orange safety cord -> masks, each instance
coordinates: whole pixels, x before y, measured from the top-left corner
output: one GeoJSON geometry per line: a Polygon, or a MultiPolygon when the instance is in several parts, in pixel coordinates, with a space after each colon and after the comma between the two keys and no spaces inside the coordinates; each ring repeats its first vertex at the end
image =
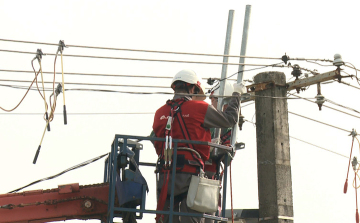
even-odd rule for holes
{"type": "Polygon", "coordinates": [[[232,223],[234,223],[234,219],[233,206],[233,202],[232,187],[232,174],[231,161],[230,164],[230,187],[231,203],[231,211],[232,219],[232,223]]]}
{"type": "Polygon", "coordinates": [[[34,78],[26,92],[20,101],[15,107],[11,109],[7,109],[0,107],[0,109],[6,112],[11,112],[18,108],[25,98],[30,90],[35,81],[37,77],[40,72],[40,69],[36,74],[36,70],[35,73],[35,78],[34,78]]]}
{"type": "Polygon", "coordinates": [[[348,177],[351,160],[351,158],[353,147],[354,140],[355,136],[354,138],[353,136],[351,150],[349,160],[347,175],[346,180],[344,186],[344,191],[345,195],[347,193],[348,183],[348,177]]]}

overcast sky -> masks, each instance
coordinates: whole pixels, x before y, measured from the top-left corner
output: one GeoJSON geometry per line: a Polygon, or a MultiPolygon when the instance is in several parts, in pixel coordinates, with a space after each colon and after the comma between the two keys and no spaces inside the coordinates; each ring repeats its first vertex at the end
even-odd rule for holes
{"type": "MultiPolygon", "coordinates": [[[[327,2],[319,1],[132,1],[0,1],[1,39],[54,43],[64,39],[65,44],[147,50],[211,54],[223,54],[229,10],[235,10],[230,55],[239,55],[241,43],[245,8],[248,3],[252,6],[247,52],[248,56],[281,58],[285,53],[292,58],[325,59],[332,60],[335,53],[340,53],[344,61],[360,66],[358,53],[360,49],[358,41],[358,11],[360,4],[356,1],[327,2]]],[[[84,161],[109,152],[115,134],[146,136],[151,132],[154,112],[172,95],[160,94],[147,95],[68,90],[65,94],[69,125],[64,126],[62,113],[63,95],[58,98],[55,118],[51,124],[51,132],[46,132],[37,164],[32,164],[33,158],[40,141],[45,125],[43,118],[44,103],[37,91],[31,91],[20,106],[12,113],[0,112],[0,193],[5,193],[39,179],[55,174],[84,161]],[[120,113],[146,113],[141,115],[120,113]]],[[[342,191],[346,176],[348,162],[347,158],[290,138],[294,215],[295,222],[355,222],[355,189],[350,185],[355,174],[350,170],[348,194],[344,195],[342,191]]],[[[68,57],[64,56],[65,89],[103,89],[136,92],[171,92],[169,88],[74,85],[66,83],[81,83],[156,86],[169,87],[171,79],[140,78],[132,77],[141,75],[171,77],[182,69],[192,69],[204,77],[220,78],[222,65],[211,64],[158,62],[68,57]],[[100,74],[118,74],[131,76],[129,78],[102,76],[68,75],[72,72],[100,74]]],[[[256,149],[256,132],[253,124],[245,123],[238,140],[246,144],[246,148],[238,152],[233,163],[234,209],[258,209],[256,149]]],[[[289,114],[289,135],[346,156],[350,155],[351,141],[349,133],[289,114]]],[[[359,127],[360,114],[338,107],[327,102],[325,104],[354,115],[358,118],[326,108],[319,112],[317,105],[303,100],[288,100],[289,111],[348,130],[359,127]]],[[[77,48],[71,47],[64,50],[64,54],[168,60],[222,62],[222,57],[196,56],[77,48]]],[[[54,188],[58,185],[77,182],[83,185],[103,182],[104,159],[52,180],[31,186],[25,190],[54,188]]],[[[322,93],[327,99],[360,111],[358,100],[359,90],[335,82],[322,86],[322,93]]],[[[32,54],[0,52],[0,70],[31,70],[32,54]]],[[[33,52],[40,48],[45,53],[56,54],[57,46],[0,41],[0,49],[33,52]]],[[[7,109],[13,108],[21,99],[26,91],[0,86],[0,106],[7,109]]],[[[3,80],[33,80],[34,73],[0,72],[0,84],[28,86],[28,83],[9,82],[3,80]]],[[[152,168],[141,168],[150,186],[146,209],[155,209],[155,176],[152,168]]],[[[302,61],[290,61],[304,68],[322,73],[334,70],[334,66],[324,66],[302,61]]],[[[145,162],[155,162],[157,157],[151,144],[145,143],[140,159],[145,162]]],[[[268,68],[244,73],[244,79],[252,80],[253,76],[262,71],[283,71],[289,81],[292,68],[268,68]]],[[[48,55],[42,59],[43,71],[50,72],[54,71],[54,56],[48,55]]],[[[253,104],[242,109],[245,119],[255,122],[255,109],[253,104]]],[[[246,59],[248,64],[272,64],[281,62],[280,60],[246,59]]],[[[317,95],[316,85],[298,95],[307,98],[313,98],[317,95]]],[[[238,66],[232,64],[228,69],[228,76],[238,71],[238,66]]],[[[360,147],[355,141],[353,153],[358,157],[360,147]]],[[[143,222],[153,221],[154,215],[145,215],[143,222]]],[[[53,74],[44,74],[45,81],[53,81],[53,74]]],[[[60,57],[56,64],[56,71],[61,72],[60,57]]],[[[354,79],[346,78],[352,85],[360,87],[354,79]]],[[[231,58],[229,62],[238,63],[239,58],[231,58]]],[[[56,75],[56,83],[61,82],[61,75],[56,75]]],[[[355,75],[355,71],[347,68],[346,72],[355,75]]],[[[230,208],[230,195],[226,208],[230,208]]],[[[39,66],[35,60],[34,66],[37,70],[39,66]]],[[[332,65],[331,63],[319,62],[324,65],[332,65]]],[[[46,92],[47,101],[51,93],[46,92]]],[[[247,65],[245,69],[256,68],[247,65]]],[[[47,83],[46,88],[53,86],[47,83]]]]}

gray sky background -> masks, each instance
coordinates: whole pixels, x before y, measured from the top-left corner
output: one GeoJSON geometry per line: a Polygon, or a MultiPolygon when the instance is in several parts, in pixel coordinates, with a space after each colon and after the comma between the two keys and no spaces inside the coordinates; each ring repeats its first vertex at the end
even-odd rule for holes
{"type": "MultiPolygon", "coordinates": [[[[223,54],[229,9],[235,10],[230,55],[239,55],[241,42],[245,5],[252,5],[247,55],[251,56],[280,58],[285,53],[293,58],[332,59],[335,53],[340,53],[345,61],[359,67],[358,16],[359,3],[355,1],[328,2],[321,1],[163,1],[6,1],[0,0],[0,39],[6,39],[54,43],[64,39],[65,44],[149,50],[214,54],[223,54]]],[[[12,113],[0,112],[0,193],[5,193],[39,179],[55,174],[84,161],[109,152],[115,134],[146,136],[151,132],[154,112],[172,96],[159,94],[144,95],[82,91],[69,91],[65,93],[68,116],[68,125],[63,125],[62,108],[62,93],[58,98],[55,118],[51,124],[51,132],[46,132],[37,164],[33,166],[32,161],[45,125],[42,115],[44,111],[44,103],[37,91],[31,91],[17,110],[12,113]],[[73,113],[125,113],[145,112],[150,114],[77,114],[73,113]],[[40,113],[31,115],[17,113],[40,113]]],[[[349,159],[290,138],[294,214],[295,222],[355,222],[355,189],[350,185],[355,174],[350,170],[348,194],[342,193],[349,159]]],[[[171,77],[182,69],[192,69],[204,77],[220,77],[222,65],[138,61],[64,57],[64,72],[158,76],[171,77]]],[[[255,127],[249,123],[245,123],[238,140],[246,143],[246,149],[238,152],[233,163],[234,208],[258,208],[257,184],[256,141],[255,127]]],[[[351,139],[348,133],[296,116],[289,114],[290,135],[346,156],[350,155],[351,139]]],[[[319,112],[317,105],[303,100],[288,100],[288,110],[350,131],[359,126],[359,119],[325,108],[319,112]]],[[[64,49],[64,54],[175,60],[222,62],[222,57],[214,57],[73,48],[64,49]]],[[[82,185],[102,182],[104,159],[93,164],[68,173],[53,180],[34,185],[25,190],[54,188],[58,185],[77,182],[82,185]]],[[[135,78],[65,75],[65,82],[141,85],[156,86],[169,86],[172,79],[135,78]]],[[[360,111],[357,98],[360,90],[337,83],[322,85],[322,93],[326,98],[360,111]]],[[[32,70],[30,62],[35,55],[0,52],[0,70],[32,70]]],[[[17,43],[0,41],[0,49],[34,52],[40,47],[44,53],[56,53],[57,46],[17,43]]],[[[0,86],[0,106],[7,109],[15,107],[26,91],[0,86]]],[[[165,88],[144,88],[64,85],[66,89],[82,88],[107,89],[122,91],[172,92],[165,88]]],[[[147,209],[155,209],[155,176],[151,168],[141,168],[151,188],[147,201],[147,209]]],[[[0,79],[33,80],[34,73],[0,72],[0,79]]],[[[290,62],[321,73],[334,70],[334,66],[323,66],[302,61],[290,62]]],[[[152,145],[145,142],[141,157],[142,161],[155,162],[156,156],[152,145]]],[[[290,79],[292,70],[288,68],[266,68],[261,70],[246,72],[243,79],[250,79],[260,71],[282,71],[290,79]]],[[[54,71],[54,56],[47,55],[42,60],[43,71],[54,71]]],[[[248,64],[272,64],[281,62],[280,60],[246,59],[248,64]]],[[[246,119],[254,121],[254,104],[242,109],[246,119]]],[[[312,87],[299,95],[308,98],[313,98],[317,95],[316,86],[312,87]]],[[[325,104],[360,117],[357,113],[327,103],[325,104]]],[[[228,76],[238,71],[238,66],[228,66],[228,76]]],[[[154,215],[145,215],[143,222],[153,221],[154,215]]],[[[359,145],[355,141],[353,153],[358,157],[359,145]]],[[[44,74],[45,81],[53,81],[53,74],[44,74]]],[[[56,71],[61,72],[60,57],[56,65],[56,71]]],[[[0,81],[0,84],[20,85],[19,83],[0,81]]],[[[359,87],[355,80],[345,79],[353,85],[359,87]]],[[[239,58],[231,58],[229,62],[238,63],[239,58]]],[[[354,70],[346,68],[346,73],[355,74],[354,70]]],[[[61,75],[56,75],[56,83],[61,82],[61,75]]],[[[230,195],[226,198],[230,209],[230,195]]],[[[247,65],[245,69],[256,68],[247,65]]],[[[36,70],[40,66],[35,62],[36,70]]],[[[50,94],[46,92],[47,101],[50,94]]]]}

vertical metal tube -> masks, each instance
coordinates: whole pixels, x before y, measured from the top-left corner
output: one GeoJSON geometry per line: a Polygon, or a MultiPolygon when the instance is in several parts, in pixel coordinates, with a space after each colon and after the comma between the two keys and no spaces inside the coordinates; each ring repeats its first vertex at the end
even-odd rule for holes
{"type": "MultiPolygon", "coordinates": [[[[244,22],[243,30],[242,41],[241,47],[240,56],[245,56],[246,54],[246,50],[247,44],[248,34],[250,19],[251,9],[251,5],[246,5],[245,15],[244,22]]],[[[237,79],[237,83],[240,83],[243,79],[243,75],[244,65],[239,65],[239,67],[238,71],[239,71],[237,79]]],[[[245,58],[244,57],[240,57],[239,63],[242,64],[246,63],[245,62],[245,58]]]]}
{"type": "MultiPolygon", "coordinates": [[[[231,39],[232,29],[234,13],[234,10],[229,10],[228,20],[226,36],[225,44],[224,55],[229,55],[231,39]]],[[[227,76],[227,64],[223,64],[222,67],[221,80],[225,80],[224,81],[220,81],[220,85],[219,92],[221,96],[224,95],[226,78],[227,76]]],[[[223,103],[223,98],[221,97],[218,98],[218,103],[217,108],[218,110],[222,110],[222,105],[223,107],[222,101],[223,103]]],[[[220,136],[220,130],[221,129],[217,128],[215,130],[215,138],[219,138],[220,136]]],[[[224,56],[223,61],[223,63],[228,63],[228,57],[226,56],[224,56]]]]}
{"type": "Polygon", "coordinates": [[[222,210],[221,217],[225,217],[226,207],[226,199],[227,201],[226,196],[227,182],[227,178],[228,172],[227,174],[228,168],[227,169],[229,162],[229,157],[226,153],[225,157],[224,168],[223,185],[223,192],[222,199],[223,197],[222,206],[222,210]]]}
{"type": "MultiPolygon", "coordinates": [[[[243,30],[242,42],[240,56],[245,56],[248,36],[249,27],[251,10],[251,5],[247,5],[246,7],[245,14],[243,30]]],[[[238,123],[237,123],[232,127],[231,138],[231,145],[234,146],[236,142],[238,129],[238,123]]],[[[244,65],[239,65],[238,75],[237,79],[237,83],[241,83],[243,79],[243,75],[244,65]]],[[[240,57],[239,63],[242,64],[246,63],[245,62],[245,58],[244,57],[240,57]]],[[[239,108],[239,112],[240,114],[240,109],[242,108],[239,108]]]]}

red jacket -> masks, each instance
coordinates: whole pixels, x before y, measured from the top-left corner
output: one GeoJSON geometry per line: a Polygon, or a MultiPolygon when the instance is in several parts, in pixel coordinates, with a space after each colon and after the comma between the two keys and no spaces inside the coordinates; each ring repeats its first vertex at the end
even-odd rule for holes
{"type": "MultiPolygon", "coordinates": [[[[203,127],[205,117],[209,104],[203,101],[196,101],[190,100],[183,103],[180,108],[182,116],[190,138],[190,140],[198,141],[202,141],[211,142],[211,134],[209,129],[203,127]]],[[[171,106],[166,104],[160,108],[156,111],[154,119],[153,128],[156,137],[165,137],[165,127],[167,123],[168,117],[170,116],[171,106]]],[[[204,161],[208,160],[210,155],[210,147],[206,145],[193,144],[193,147],[201,156],[204,161]]],[[[178,118],[176,117],[173,122],[172,129],[172,139],[185,139],[178,121],[178,118]]],[[[155,148],[158,155],[162,154],[164,148],[165,142],[154,142],[155,148]]],[[[191,152],[187,151],[178,150],[178,155],[185,155],[185,160],[195,160],[191,152]]],[[[196,172],[196,166],[191,166],[193,167],[184,168],[182,172],[196,172]]],[[[177,147],[189,147],[188,145],[183,143],[179,143],[177,147]]],[[[176,99],[175,102],[178,102],[183,99],[176,99]]]]}

